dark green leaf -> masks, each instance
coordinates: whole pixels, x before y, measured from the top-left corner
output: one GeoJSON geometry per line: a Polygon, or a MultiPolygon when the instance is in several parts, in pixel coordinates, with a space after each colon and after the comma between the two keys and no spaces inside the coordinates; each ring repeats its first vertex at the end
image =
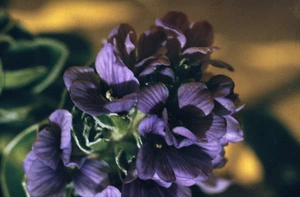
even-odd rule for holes
{"type": "Polygon", "coordinates": [[[35,66],[37,67],[30,68],[26,68],[13,71],[6,71],[5,74],[4,84],[6,89],[15,89],[24,87],[29,85],[30,84],[39,80],[44,76],[47,74],[47,67],[43,66],[35,66]]]}
{"type": "Polygon", "coordinates": [[[3,156],[1,166],[1,184],[3,192],[5,197],[21,197],[26,196],[25,192],[23,189],[22,182],[24,177],[24,173],[22,165],[23,161],[30,150],[35,138],[38,131],[39,125],[37,124],[28,128],[22,132],[11,141],[3,152],[3,156]]]}
{"type": "Polygon", "coordinates": [[[24,74],[28,72],[32,73],[27,75],[35,75],[33,76],[29,76],[25,79],[24,79],[27,83],[22,86],[23,87],[34,82],[36,82],[30,87],[32,93],[37,94],[41,92],[51,84],[54,82],[61,72],[64,66],[68,56],[68,52],[65,46],[59,42],[53,40],[41,39],[36,39],[33,41],[21,41],[16,44],[12,46],[3,54],[2,61],[3,65],[4,73],[8,72],[9,77],[8,75],[5,80],[10,82],[5,87],[7,89],[21,87],[16,84],[22,84],[17,82],[11,82],[15,79],[9,79],[10,75],[12,75],[13,71],[18,73],[24,74]],[[36,71],[40,71],[37,74],[36,71]],[[10,85],[13,83],[15,85],[10,85]]]}

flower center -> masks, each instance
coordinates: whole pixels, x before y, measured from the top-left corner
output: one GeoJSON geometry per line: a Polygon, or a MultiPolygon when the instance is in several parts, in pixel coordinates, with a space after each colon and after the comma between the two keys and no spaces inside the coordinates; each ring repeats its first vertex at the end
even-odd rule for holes
{"type": "Polygon", "coordinates": [[[162,148],[162,144],[160,144],[156,143],[155,146],[157,149],[161,149],[162,148]]]}
{"type": "Polygon", "coordinates": [[[109,101],[113,101],[114,99],[112,95],[112,90],[111,89],[107,91],[106,90],[105,96],[109,101]]]}

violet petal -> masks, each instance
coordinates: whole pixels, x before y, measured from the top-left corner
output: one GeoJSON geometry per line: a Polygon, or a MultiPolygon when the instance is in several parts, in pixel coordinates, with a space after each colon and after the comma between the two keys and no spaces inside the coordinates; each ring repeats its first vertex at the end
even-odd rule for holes
{"type": "Polygon", "coordinates": [[[92,81],[96,84],[99,84],[99,76],[98,78],[93,68],[87,67],[73,66],[75,67],[71,67],[66,70],[63,77],[64,81],[65,84],[69,92],[72,83],[78,80],[81,81],[92,81]]]}
{"type": "Polygon", "coordinates": [[[31,197],[37,197],[43,196],[48,197],[53,197],[51,196],[57,197],[62,196],[63,193],[65,188],[68,181],[68,176],[66,176],[66,172],[64,171],[64,167],[61,162],[60,165],[58,165],[57,169],[53,169],[47,165],[42,161],[38,159],[31,161],[25,159],[24,163],[27,167],[28,163],[27,162],[31,163],[31,167],[27,169],[26,176],[26,188],[31,197]]]}
{"type": "Polygon", "coordinates": [[[147,179],[151,179],[153,176],[155,172],[155,158],[157,157],[154,153],[151,146],[147,143],[143,145],[142,146],[139,150],[137,155],[136,166],[137,171],[138,175],[140,178],[145,180],[147,179]]]}
{"type": "Polygon", "coordinates": [[[75,81],[70,88],[70,96],[75,105],[81,110],[91,115],[95,115],[95,116],[103,114],[108,112],[105,108],[104,110],[104,105],[107,101],[102,97],[98,86],[92,82],[88,81],[75,81]]]}
{"type": "Polygon", "coordinates": [[[127,95],[119,99],[114,100],[105,104],[104,107],[106,109],[110,112],[115,113],[125,113],[129,112],[132,108],[134,104],[136,101],[136,93],[132,93],[132,94],[127,95]]]}
{"type": "Polygon", "coordinates": [[[32,149],[36,156],[43,161],[43,162],[54,170],[56,169],[58,164],[60,160],[60,141],[61,133],[60,129],[57,129],[45,128],[38,133],[37,138],[32,147],[32,149]]]}
{"type": "Polygon", "coordinates": [[[164,103],[166,102],[169,93],[167,87],[160,83],[158,84],[156,84],[146,87],[139,91],[138,96],[137,108],[144,113],[149,114],[151,114],[159,112],[163,109],[164,103]]]}
{"type": "Polygon", "coordinates": [[[73,176],[73,179],[74,187],[77,193],[82,196],[91,196],[95,195],[98,191],[99,189],[103,190],[108,184],[108,175],[109,167],[107,163],[103,161],[101,161],[94,159],[87,159],[83,165],[79,168],[77,173],[73,176]]]}
{"type": "Polygon", "coordinates": [[[139,83],[138,81],[133,74],[133,72],[127,67],[124,64],[117,53],[115,48],[112,44],[108,43],[101,49],[101,50],[98,54],[97,58],[96,59],[96,69],[99,75],[107,84],[113,88],[113,95],[119,98],[127,94],[129,94],[137,91],[139,87],[139,83]]]}
{"type": "Polygon", "coordinates": [[[214,106],[213,100],[205,84],[198,82],[191,82],[183,84],[179,87],[178,92],[178,98],[179,106],[181,110],[188,111],[192,110],[193,111],[197,110],[199,115],[202,116],[208,115],[212,110],[214,106]]]}
{"type": "Polygon", "coordinates": [[[214,98],[224,97],[229,95],[233,90],[234,86],[234,83],[232,79],[224,75],[217,75],[213,77],[212,77],[206,84],[209,90],[211,91],[214,98]]]}
{"type": "Polygon", "coordinates": [[[156,116],[157,115],[153,115],[145,118],[139,123],[138,130],[141,135],[145,137],[146,137],[147,134],[154,134],[164,136],[165,134],[164,130],[165,126],[164,121],[163,121],[156,116]]]}
{"type": "Polygon", "coordinates": [[[60,127],[61,131],[60,144],[60,148],[62,151],[62,159],[65,165],[69,162],[71,153],[72,150],[70,149],[72,148],[71,143],[71,137],[72,119],[72,115],[69,111],[65,110],[57,110],[51,114],[49,118],[50,122],[53,123],[57,124],[60,127]]]}
{"type": "Polygon", "coordinates": [[[121,192],[115,187],[111,186],[107,186],[102,192],[96,194],[94,197],[121,197],[121,192]]]}

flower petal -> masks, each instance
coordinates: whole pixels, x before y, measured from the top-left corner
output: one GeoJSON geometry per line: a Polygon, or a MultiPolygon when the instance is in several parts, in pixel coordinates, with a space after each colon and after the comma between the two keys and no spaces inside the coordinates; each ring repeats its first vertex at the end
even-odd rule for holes
{"type": "MultiPolygon", "coordinates": [[[[169,33],[168,34],[172,34],[170,35],[176,37],[176,39],[180,44],[180,48],[183,48],[185,46],[186,42],[186,38],[184,34],[178,29],[176,27],[169,24],[168,24],[162,20],[160,19],[156,19],[155,24],[156,26],[164,28],[164,29],[169,31],[169,33]]],[[[168,39],[169,39],[169,35],[168,35],[168,39]]]]}
{"type": "Polygon", "coordinates": [[[94,71],[94,69],[89,67],[85,67],[76,66],[72,67],[71,67],[65,71],[64,76],[63,75],[64,82],[69,92],[71,86],[74,82],[78,80],[81,81],[92,81],[96,84],[99,84],[99,79],[94,71]]]}
{"type": "Polygon", "coordinates": [[[145,180],[150,179],[152,178],[155,172],[155,160],[157,156],[154,153],[151,146],[147,143],[143,145],[142,146],[139,150],[137,155],[136,166],[137,171],[138,175],[140,178],[145,180]]]}
{"type": "Polygon", "coordinates": [[[133,74],[133,72],[127,67],[126,67],[122,61],[119,56],[120,56],[113,45],[109,43],[107,43],[101,50],[98,54],[98,55],[96,59],[96,69],[99,75],[108,85],[112,87],[113,92],[113,96],[119,98],[124,96],[124,95],[132,93],[137,91],[139,87],[139,83],[138,81],[133,74]]]}
{"type": "Polygon", "coordinates": [[[177,28],[183,32],[185,32],[188,27],[189,27],[189,23],[190,23],[187,17],[183,12],[175,11],[170,11],[163,16],[162,20],[166,23],[177,28]]]}
{"type": "Polygon", "coordinates": [[[225,62],[220,60],[212,59],[207,59],[207,58],[203,60],[199,63],[206,65],[209,64],[215,67],[222,68],[226,69],[230,71],[234,71],[234,68],[232,66],[225,62]]]}
{"type": "Polygon", "coordinates": [[[206,83],[206,84],[208,88],[211,92],[214,98],[224,97],[229,95],[229,94],[233,92],[234,84],[233,80],[230,78],[224,75],[217,75],[213,77],[206,83]]]}
{"type": "Polygon", "coordinates": [[[191,192],[189,188],[176,184],[172,184],[170,187],[166,188],[161,186],[155,182],[150,180],[145,181],[138,178],[133,181],[129,183],[123,184],[122,193],[122,197],[131,197],[135,196],[142,197],[191,197],[191,192]]]}
{"type": "Polygon", "coordinates": [[[205,182],[198,182],[197,184],[204,193],[209,194],[216,194],[224,192],[231,184],[231,181],[224,179],[215,177],[214,175],[211,175],[207,181],[205,182]]]}
{"type": "Polygon", "coordinates": [[[99,190],[103,190],[108,184],[108,176],[109,166],[106,162],[97,160],[95,159],[87,159],[76,174],[73,177],[74,187],[77,193],[81,196],[91,196],[95,195],[98,191],[99,190]]]}
{"type": "Polygon", "coordinates": [[[108,187],[104,189],[101,193],[97,193],[94,197],[121,197],[121,193],[116,187],[110,186],[106,186],[108,187]]]}
{"type": "Polygon", "coordinates": [[[183,55],[190,55],[198,53],[204,54],[206,54],[204,55],[209,54],[215,51],[221,49],[217,46],[214,46],[210,47],[190,47],[184,50],[182,54],[183,55]]]}
{"type": "Polygon", "coordinates": [[[162,27],[152,26],[149,30],[145,31],[140,37],[138,43],[138,60],[140,61],[144,59],[154,55],[162,46],[163,48],[163,41],[164,43],[167,39],[167,36],[162,27]]]}
{"type": "Polygon", "coordinates": [[[186,31],[185,34],[188,39],[187,40],[186,44],[186,48],[193,47],[204,47],[211,46],[213,43],[213,38],[214,32],[213,34],[213,29],[210,23],[206,21],[199,21],[192,23],[186,31]]]}
{"type": "Polygon", "coordinates": [[[174,174],[173,166],[170,165],[171,162],[168,159],[168,153],[167,153],[164,151],[160,151],[159,154],[156,155],[156,159],[155,170],[157,174],[163,181],[168,182],[174,182],[176,179],[175,172],[174,174]]]}
{"type": "Polygon", "coordinates": [[[60,159],[60,141],[61,133],[60,128],[53,129],[51,128],[45,128],[38,133],[37,138],[32,147],[33,152],[34,152],[37,157],[54,170],[56,169],[60,159]]]}
{"type": "Polygon", "coordinates": [[[138,97],[137,108],[144,113],[149,114],[157,113],[161,111],[162,110],[167,99],[169,94],[168,89],[167,87],[160,83],[152,85],[144,88],[138,92],[138,97]]]}
{"type": "Polygon", "coordinates": [[[65,171],[64,172],[64,167],[61,162],[56,169],[53,169],[47,165],[42,161],[38,159],[37,159],[33,161],[27,160],[28,158],[24,160],[24,165],[28,166],[28,162],[32,163],[31,164],[30,168],[27,169],[26,176],[26,188],[31,197],[37,197],[43,196],[48,197],[57,197],[62,196],[63,193],[65,188],[68,181],[68,177],[65,171]]]}
{"type": "Polygon", "coordinates": [[[123,23],[114,28],[110,33],[108,37],[108,42],[116,46],[117,50],[118,50],[122,60],[127,67],[131,69],[132,69],[135,63],[135,46],[137,41],[137,37],[135,31],[130,25],[126,24],[123,23]]]}
{"type": "Polygon", "coordinates": [[[193,133],[191,131],[184,127],[180,126],[173,128],[173,132],[176,133],[176,134],[187,138],[194,142],[198,142],[199,140],[199,138],[193,133]]]}
{"type": "Polygon", "coordinates": [[[23,167],[26,175],[28,173],[34,161],[38,159],[38,158],[33,151],[30,151],[27,155],[23,163],[23,167]]]}
{"type": "Polygon", "coordinates": [[[220,143],[223,145],[227,145],[230,142],[238,142],[243,140],[243,131],[241,130],[239,122],[234,118],[231,116],[226,116],[224,117],[226,120],[227,126],[227,130],[225,135],[220,139],[220,143]]]}
{"type": "Polygon", "coordinates": [[[178,90],[178,100],[180,109],[186,112],[187,113],[190,111],[194,113],[195,112],[201,116],[204,116],[210,114],[214,106],[213,100],[205,84],[198,82],[189,82],[191,83],[186,83],[180,86],[178,90]]]}
{"type": "Polygon", "coordinates": [[[71,147],[72,149],[71,142],[71,135],[72,119],[72,115],[69,111],[65,110],[57,110],[51,114],[49,118],[50,122],[53,123],[57,124],[60,127],[61,131],[60,144],[60,148],[62,151],[62,159],[65,165],[69,162],[71,154],[71,147]]]}
{"type": "Polygon", "coordinates": [[[174,172],[176,176],[176,183],[188,186],[195,184],[195,181],[200,179],[202,180],[206,180],[208,175],[212,172],[212,165],[210,156],[203,151],[200,147],[193,145],[194,146],[185,147],[178,149],[173,149],[172,151],[168,151],[166,154],[174,172]]]}
{"type": "Polygon", "coordinates": [[[89,81],[75,81],[70,88],[70,96],[75,105],[81,110],[91,115],[95,115],[95,116],[103,114],[109,112],[104,108],[104,104],[107,102],[101,95],[98,84],[94,84],[93,82],[89,81]]]}
{"type": "Polygon", "coordinates": [[[136,101],[136,93],[132,93],[132,94],[127,95],[119,99],[114,100],[110,102],[106,103],[104,107],[110,112],[115,113],[125,113],[129,112],[132,108],[134,104],[136,101]]]}
{"type": "Polygon", "coordinates": [[[193,116],[182,120],[184,123],[185,127],[186,127],[191,131],[202,141],[218,140],[225,135],[226,131],[226,121],[223,117],[211,114],[211,115],[203,117],[201,117],[193,116]]]}
{"type": "Polygon", "coordinates": [[[154,134],[164,136],[165,134],[164,130],[165,126],[164,122],[155,115],[152,115],[145,118],[139,123],[138,128],[139,133],[143,136],[146,137],[147,134],[154,134]]]}

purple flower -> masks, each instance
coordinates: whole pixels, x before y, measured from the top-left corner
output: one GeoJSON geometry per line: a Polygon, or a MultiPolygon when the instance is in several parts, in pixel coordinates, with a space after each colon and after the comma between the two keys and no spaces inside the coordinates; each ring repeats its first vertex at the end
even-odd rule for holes
{"type": "Polygon", "coordinates": [[[91,115],[99,115],[112,112],[115,113],[119,113],[128,112],[132,107],[136,100],[136,93],[139,88],[139,82],[130,69],[133,67],[135,57],[134,52],[135,46],[133,42],[135,33],[128,25],[124,24],[114,29],[110,34],[109,40],[99,52],[95,62],[97,75],[92,68],[86,67],[72,67],[67,70],[64,75],[64,81],[67,88],[70,93],[70,97],[76,106],[83,111],[91,115]]]}
{"type": "MultiPolygon", "coordinates": [[[[198,21],[190,23],[187,17],[184,13],[176,11],[171,11],[166,14],[160,19],[156,19],[155,26],[151,26],[141,37],[138,44],[139,48],[139,58],[140,60],[154,55],[160,48],[165,48],[167,52],[167,56],[173,64],[177,64],[181,59],[186,58],[190,66],[200,66],[202,70],[209,64],[217,67],[226,68],[230,70],[234,70],[231,66],[224,62],[219,60],[214,60],[210,59],[210,54],[220,48],[216,46],[212,46],[214,34],[212,26],[206,21],[198,21]]],[[[192,68],[193,71],[196,68],[192,68]]]]}
{"type": "Polygon", "coordinates": [[[241,129],[238,120],[234,116],[238,116],[238,112],[245,106],[236,107],[240,104],[238,97],[234,92],[234,83],[232,79],[224,75],[216,75],[209,80],[206,84],[212,95],[214,102],[214,106],[213,113],[217,114],[218,116],[222,116],[226,121],[226,132],[224,136],[220,140],[220,144],[226,145],[230,142],[238,142],[243,140],[243,133],[241,129]]]}
{"type": "Polygon", "coordinates": [[[23,165],[26,177],[26,186],[28,193],[32,196],[62,196],[66,186],[72,180],[77,194],[84,196],[91,196],[105,188],[108,183],[108,175],[107,175],[109,168],[108,163],[94,159],[83,158],[76,161],[71,158],[71,136],[72,116],[67,110],[57,110],[51,114],[49,120],[49,126],[39,132],[36,141],[33,145],[33,149],[27,156],[23,163],[23,165]]]}
{"type": "Polygon", "coordinates": [[[143,145],[138,151],[136,163],[136,167],[139,178],[143,180],[153,179],[157,179],[156,176],[163,182],[176,183],[187,186],[193,185],[196,182],[206,180],[208,176],[212,171],[212,164],[211,162],[212,158],[200,147],[196,145],[192,145],[179,148],[172,145],[168,145],[165,140],[166,134],[164,130],[165,126],[163,121],[156,116],[149,116],[142,120],[138,128],[139,133],[143,136],[143,145]]]}
{"type": "Polygon", "coordinates": [[[122,197],[130,197],[134,196],[145,197],[153,197],[151,196],[160,197],[191,197],[191,192],[189,188],[181,185],[179,184],[168,184],[168,186],[164,186],[160,184],[156,181],[150,180],[143,180],[139,178],[138,178],[136,170],[132,170],[128,175],[125,180],[122,189],[122,197]]]}

